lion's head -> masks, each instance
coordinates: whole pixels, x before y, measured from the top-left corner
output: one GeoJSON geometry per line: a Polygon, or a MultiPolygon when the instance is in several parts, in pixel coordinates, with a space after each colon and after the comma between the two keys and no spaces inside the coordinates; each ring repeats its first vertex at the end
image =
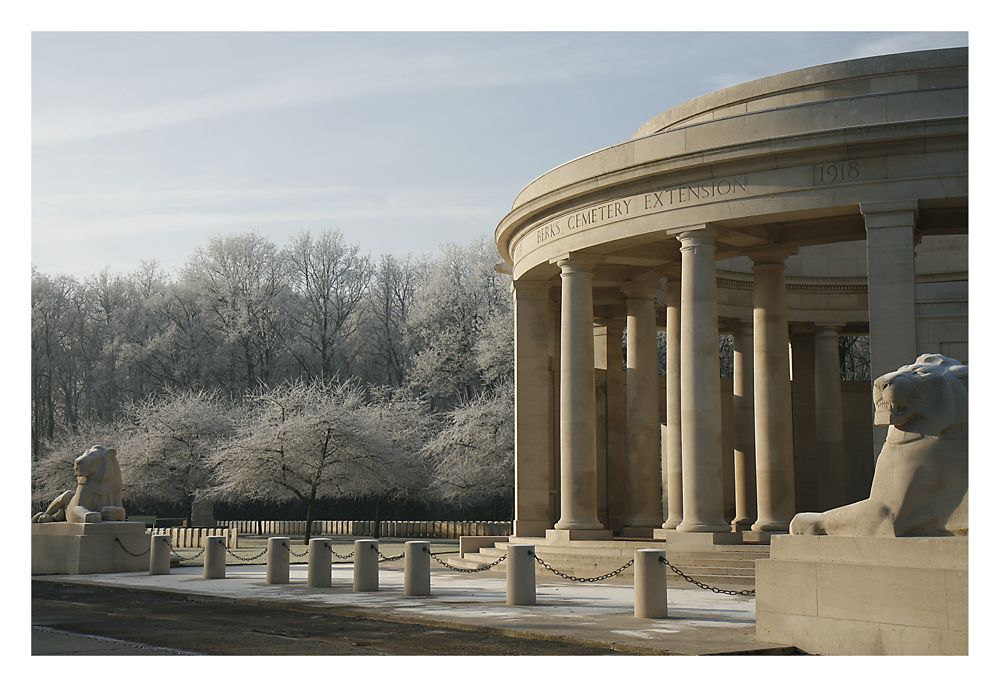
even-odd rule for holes
{"type": "Polygon", "coordinates": [[[936,354],[923,354],[913,364],[904,366],[877,379],[873,386],[873,398],[876,410],[874,421],[875,425],[892,425],[901,430],[929,435],[953,434],[968,428],[968,367],[959,361],[936,354]]]}
{"type": "Polygon", "coordinates": [[[116,450],[97,445],[95,445],[74,460],[74,471],[79,485],[87,484],[88,490],[103,494],[122,489],[122,481],[120,469],[116,457],[116,450]]]}

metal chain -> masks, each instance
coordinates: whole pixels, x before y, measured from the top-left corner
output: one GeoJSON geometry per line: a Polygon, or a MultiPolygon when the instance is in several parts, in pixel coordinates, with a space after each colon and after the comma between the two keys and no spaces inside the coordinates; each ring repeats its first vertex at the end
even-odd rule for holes
{"type": "Polygon", "coordinates": [[[290,555],[296,557],[300,558],[304,557],[308,555],[308,550],[300,554],[298,554],[291,550],[288,542],[282,540],[282,546],[289,550],[290,555]]]}
{"type": "Polygon", "coordinates": [[[528,554],[541,564],[543,567],[557,575],[566,579],[579,582],[594,582],[608,579],[620,573],[634,564],[634,560],[630,561],[614,571],[604,575],[592,578],[580,578],[568,575],[553,568],[540,558],[533,552],[529,550],[528,554]]]}
{"type": "Polygon", "coordinates": [[[724,590],[704,584],[695,580],[677,568],[672,564],[663,556],[659,556],[659,561],[665,564],[675,573],[681,577],[686,581],[698,587],[715,593],[731,595],[735,596],[739,595],[744,596],[750,596],[755,595],[755,589],[747,590],[724,590]]]}
{"type": "Polygon", "coordinates": [[[474,569],[465,569],[456,567],[449,564],[431,552],[427,547],[423,547],[423,551],[427,553],[436,561],[445,567],[457,572],[464,573],[475,573],[484,571],[494,567],[501,562],[507,559],[508,554],[505,554],[495,561],[485,566],[474,569]]]}
{"type": "Polygon", "coordinates": [[[146,550],[145,552],[138,554],[129,551],[120,540],[118,537],[115,537],[115,541],[124,552],[129,555],[133,557],[141,557],[151,552],[151,547],[146,550]]]}
{"type": "Polygon", "coordinates": [[[332,555],[340,559],[346,560],[351,558],[355,555],[353,551],[349,554],[345,556],[337,553],[332,547],[329,542],[324,542],[324,546],[330,551],[332,555]]]}
{"type": "Polygon", "coordinates": [[[228,553],[239,560],[247,562],[252,561],[258,559],[267,553],[267,549],[262,549],[259,553],[253,556],[248,557],[244,557],[237,554],[231,549],[227,545],[227,553],[228,553]]]}
{"type": "Polygon", "coordinates": [[[378,562],[389,562],[399,560],[405,558],[405,549],[402,554],[392,557],[386,557],[379,551],[378,553],[380,561],[378,562]]]}
{"type": "Polygon", "coordinates": [[[200,549],[197,553],[192,556],[188,557],[181,556],[174,550],[172,545],[168,544],[168,548],[169,547],[172,554],[176,555],[181,560],[193,560],[204,554],[205,550],[204,548],[200,549]]]}

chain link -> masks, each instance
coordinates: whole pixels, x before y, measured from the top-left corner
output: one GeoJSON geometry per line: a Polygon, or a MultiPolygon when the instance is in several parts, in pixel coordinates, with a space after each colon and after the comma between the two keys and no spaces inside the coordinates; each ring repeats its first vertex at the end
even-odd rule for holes
{"type": "Polygon", "coordinates": [[[204,554],[205,550],[204,548],[200,549],[197,553],[192,556],[188,557],[180,556],[174,549],[172,545],[168,544],[168,548],[169,547],[172,554],[177,556],[181,560],[193,560],[204,554]]]}
{"type": "Polygon", "coordinates": [[[401,554],[397,556],[391,557],[386,557],[380,551],[378,552],[379,558],[379,562],[387,562],[396,561],[405,558],[405,551],[401,554]]]}
{"type": "Polygon", "coordinates": [[[686,581],[700,588],[716,593],[737,596],[750,596],[755,595],[755,589],[745,590],[724,590],[717,587],[713,587],[697,581],[692,578],[680,570],[672,564],[663,556],[659,556],[659,561],[668,566],[673,572],[681,577],[686,581]]]}
{"type": "Polygon", "coordinates": [[[302,558],[308,555],[308,550],[300,554],[296,553],[292,551],[287,541],[281,541],[282,545],[289,551],[290,555],[298,558],[302,558]]]}
{"type": "Polygon", "coordinates": [[[430,557],[445,567],[457,572],[464,573],[475,573],[484,571],[492,568],[501,562],[507,559],[508,554],[505,554],[495,561],[485,566],[474,569],[466,569],[453,566],[441,559],[433,553],[426,547],[423,547],[423,551],[429,554],[430,557]]]}
{"type": "Polygon", "coordinates": [[[261,550],[259,553],[253,556],[245,557],[235,553],[235,552],[227,546],[227,553],[228,553],[239,560],[247,562],[253,561],[262,557],[267,553],[266,549],[261,550]]]}
{"type": "Polygon", "coordinates": [[[324,546],[329,550],[332,555],[340,559],[345,560],[352,558],[354,555],[354,551],[347,555],[342,555],[333,550],[332,545],[328,542],[324,542],[324,546]]]}
{"type": "Polygon", "coordinates": [[[590,578],[579,578],[574,576],[568,575],[553,568],[540,558],[532,551],[528,550],[528,554],[541,564],[543,567],[557,575],[566,579],[578,582],[593,582],[605,580],[617,575],[634,564],[634,560],[628,562],[616,570],[601,576],[590,578]]]}
{"type": "Polygon", "coordinates": [[[115,537],[115,541],[124,552],[129,555],[133,557],[141,557],[151,552],[151,547],[146,550],[145,552],[137,554],[130,551],[123,544],[118,537],[115,537]]]}

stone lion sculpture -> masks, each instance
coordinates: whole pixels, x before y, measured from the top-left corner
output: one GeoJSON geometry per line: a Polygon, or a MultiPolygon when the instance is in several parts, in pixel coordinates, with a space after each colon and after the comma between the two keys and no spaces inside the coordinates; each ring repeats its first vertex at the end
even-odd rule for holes
{"type": "Polygon", "coordinates": [[[123,483],[115,449],[95,445],[74,460],[74,471],[78,484],[75,491],[67,491],[54,500],[45,511],[34,516],[32,522],[47,522],[66,521],[74,523],[95,523],[105,521],[126,521],[126,513],[122,505],[121,491],[123,483]]]}
{"type": "Polygon", "coordinates": [[[868,499],[821,513],[799,513],[790,522],[790,533],[888,537],[921,536],[968,536],[968,367],[956,360],[935,354],[919,356],[915,363],[878,378],[873,387],[876,425],[890,425],[887,437],[877,461],[870,495],[868,499]]]}

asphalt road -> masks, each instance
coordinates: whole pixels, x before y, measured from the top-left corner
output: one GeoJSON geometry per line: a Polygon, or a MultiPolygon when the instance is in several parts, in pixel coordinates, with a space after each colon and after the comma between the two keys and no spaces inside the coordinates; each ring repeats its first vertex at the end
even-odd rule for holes
{"type": "Polygon", "coordinates": [[[564,642],[517,638],[488,633],[278,608],[212,601],[186,600],[180,597],[122,590],[114,590],[32,581],[32,655],[156,655],[175,654],[276,656],[280,655],[427,656],[558,656],[615,655],[614,651],[564,642]]]}

